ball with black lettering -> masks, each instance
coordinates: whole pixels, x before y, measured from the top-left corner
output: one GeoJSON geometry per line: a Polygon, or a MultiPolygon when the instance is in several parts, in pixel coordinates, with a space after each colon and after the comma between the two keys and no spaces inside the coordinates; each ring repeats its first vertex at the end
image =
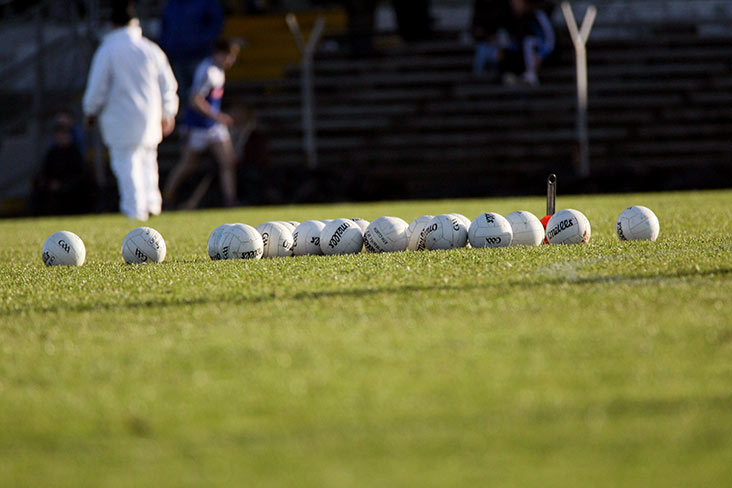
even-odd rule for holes
{"type": "Polygon", "coordinates": [[[127,264],[160,263],[165,259],[167,250],[165,241],[159,232],[149,227],[138,227],[129,232],[122,241],[122,256],[127,264]]]}
{"type": "Polygon", "coordinates": [[[442,214],[434,217],[430,221],[425,229],[425,248],[429,250],[444,250],[465,247],[468,239],[467,230],[462,220],[454,215],[446,214],[442,214]]]}
{"type": "Polygon", "coordinates": [[[372,253],[387,252],[398,252],[406,250],[408,242],[408,238],[407,231],[409,226],[405,221],[396,217],[383,216],[373,220],[368,226],[364,235],[364,245],[367,251],[372,253]]]}
{"type": "Polygon", "coordinates": [[[46,239],[42,248],[42,257],[43,261],[46,266],[80,266],[84,264],[86,255],[85,245],[79,236],[69,231],[59,231],[54,233],[46,239]]]}
{"type": "Polygon", "coordinates": [[[410,223],[407,230],[408,241],[407,250],[414,250],[421,251],[425,250],[425,232],[427,225],[434,217],[433,215],[424,215],[417,218],[410,223]]]}
{"type": "Polygon", "coordinates": [[[459,213],[450,213],[447,215],[451,215],[457,217],[461,223],[465,226],[465,227],[467,231],[470,227],[471,223],[472,223],[470,219],[464,215],[459,213]]]}
{"type": "Polygon", "coordinates": [[[249,225],[240,223],[236,223],[227,225],[222,231],[219,238],[219,246],[221,259],[261,259],[263,254],[263,242],[260,233],[253,227],[249,225]]]}
{"type": "Polygon", "coordinates": [[[222,224],[214,229],[211,233],[208,240],[207,245],[207,250],[209,255],[212,260],[219,260],[224,259],[221,253],[221,238],[226,228],[233,224],[222,224]]]}
{"type": "Polygon", "coordinates": [[[263,258],[288,257],[292,256],[292,250],[293,236],[288,226],[283,223],[271,221],[260,224],[256,229],[262,237],[263,247],[263,258]]]}
{"type": "Polygon", "coordinates": [[[321,233],[320,240],[320,244],[323,254],[329,255],[344,254],[353,254],[361,252],[363,245],[363,234],[357,223],[349,219],[340,218],[331,221],[326,224],[321,233]]]}
{"type": "Polygon", "coordinates": [[[563,209],[554,214],[549,220],[547,224],[546,237],[549,244],[576,244],[589,242],[591,235],[591,227],[589,221],[582,212],[574,209],[563,209]]]}
{"type": "MultiPolygon", "coordinates": [[[[465,227],[466,232],[469,232],[469,229],[471,224],[471,220],[467,217],[464,215],[457,213],[450,213],[447,215],[451,215],[457,217],[458,219],[465,227]]],[[[470,242],[468,238],[467,244],[466,242],[466,247],[470,248],[472,247],[470,242]]]]}
{"type": "Polygon", "coordinates": [[[289,232],[294,232],[294,228],[295,229],[297,224],[295,224],[289,221],[272,221],[283,225],[291,231],[289,232]]]}
{"type": "Polygon", "coordinates": [[[323,222],[315,220],[307,220],[298,225],[293,233],[293,242],[292,249],[294,256],[315,255],[323,255],[320,245],[320,236],[322,231],[325,226],[323,222]]]}
{"type": "Polygon", "coordinates": [[[616,230],[618,237],[621,241],[628,240],[647,240],[654,241],[657,239],[660,229],[660,225],[657,217],[653,211],[646,207],[642,206],[631,206],[623,211],[618,218],[616,224],[616,230]]]}
{"type": "Polygon", "coordinates": [[[545,230],[541,221],[533,213],[526,211],[516,211],[506,216],[511,226],[513,234],[512,246],[517,246],[521,245],[530,246],[537,246],[541,244],[545,237],[545,230]]]}
{"type": "Polygon", "coordinates": [[[471,222],[468,235],[472,247],[477,248],[492,248],[509,246],[513,239],[513,234],[511,226],[508,220],[500,214],[492,212],[488,212],[480,215],[471,222]]]}

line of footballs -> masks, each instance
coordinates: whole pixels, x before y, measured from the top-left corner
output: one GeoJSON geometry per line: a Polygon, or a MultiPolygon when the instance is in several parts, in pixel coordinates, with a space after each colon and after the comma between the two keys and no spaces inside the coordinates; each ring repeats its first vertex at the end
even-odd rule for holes
{"type": "MultiPolygon", "coordinates": [[[[544,242],[550,244],[575,244],[589,242],[591,234],[590,222],[579,210],[564,209],[541,220],[528,211],[516,211],[506,217],[492,212],[482,213],[471,222],[467,217],[456,213],[420,216],[410,224],[397,217],[380,217],[371,222],[361,219],[310,220],[303,222],[268,221],[255,227],[239,223],[219,225],[209,236],[207,248],[210,259],[253,259],[326,254],[324,255],[389,252],[430,250],[469,247],[480,248],[516,245],[537,246],[544,242]]],[[[127,234],[122,243],[122,254],[126,263],[133,264],[164,261],[168,249],[160,232],[148,227],[138,227],[127,234]]],[[[620,240],[656,240],[659,232],[659,223],[655,214],[648,208],[641,206],[631,206],[621,213],[616,224],[616,232],[620,240]]],[[[85,262],[86,250],[82,240],[75,234],[68,231],[59,231],[50,236],[43,246],[43,260],[46,265],[81,265],[85,262]]]]}

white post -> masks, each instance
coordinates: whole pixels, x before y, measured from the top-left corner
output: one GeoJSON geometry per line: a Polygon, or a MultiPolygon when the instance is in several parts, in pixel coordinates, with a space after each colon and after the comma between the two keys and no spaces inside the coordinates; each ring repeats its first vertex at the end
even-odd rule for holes
{"type": "Polygon", "coordinates": [[[593,5],[588,7],[581,26],[579,30],[570,3],[564,0],[561,5],[562,10],[576,53],[577,103],[577,133],[579,153],[579,165],[578,172],[581,177],[588,177],[590,172],[588,124],[587,119],[588,97],[588,79],[587,66],[586,43],[596,16],[597,10],[593,5]]]}
{"type": "Polygon", "coordinates": [[[317,45],[322,35],[326,21],[323,16],[318,17],[307,41],[305,41],[295,15],[291,13],[286,16],[286,21],[296,44],[301,55],[301,90],[303,145],[308,167],[312,169],[317,168],[317,149],[315,129],[315,114],[313,72],[313,59],[317,45]]]}

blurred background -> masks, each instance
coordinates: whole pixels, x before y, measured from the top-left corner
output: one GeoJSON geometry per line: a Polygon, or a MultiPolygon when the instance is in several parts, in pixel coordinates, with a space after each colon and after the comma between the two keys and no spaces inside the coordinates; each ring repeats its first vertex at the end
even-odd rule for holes
{"type": "MultiPolygon", "coordinates": [[[[185,66],[198,59],[179,44],[195,39],[187,28],[241,40],[243,48],[237,64],[228,74],[223,106],[237,120],[232,130],[238,161],[239,196],[243,205],[533,194],[542,194],[547,173],[558,173],[560,192],[584,193],[731,187],[732,181],[732,4],[729,0],[602,0],[570,2],[579,24],[591,3],[599,11],[588,41],[590,173],[578,171],[575,51],[558,1],[527,1],[527,12],[541,9],[552,24],[554,48],[543,57],[536,81],[523,76],[523,64],[506,53],[494,67],[490,62],[476,68],[477,50],[494,20],[495,1],[449,0],[334,1],[296,0],[139,0],[136,7],[146,36],[163,45],[180,80],[186,80],[185,66]],[[312,92],[302,87],[309,77],[286,14],[293,14],[305,39],[320,21],[323,28],[312,59],[312,92]]],[[[82,128],[81,100],[92,55],[108,28],[108,3],[102,0],[0,0],[0,217],[116,211],[117,192],[98,133],[82,128]]],[[[178,130],[161,144],[159,152],[161,182],[180,157],[181,142],[178,130]]],[[[207,158],[190,187],[208,175],[213,179],[199,205],[220,205],[214,160],[207,158]]]]}

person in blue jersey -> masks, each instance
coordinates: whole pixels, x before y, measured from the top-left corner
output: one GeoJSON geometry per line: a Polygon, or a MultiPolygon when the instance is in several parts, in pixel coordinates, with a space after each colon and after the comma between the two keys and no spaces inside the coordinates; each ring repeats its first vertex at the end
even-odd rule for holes
{"type": "Polygon", "coordinates": [[[224,91],[225,71],[232,67],[239,53],[240,45],[228,40],[220,40],[215,44],[212,56],[203,60],[197,68],[188,98],[188,107],[182,122],[185,144],[181,159],[169,176],[164,193],[167,201],[175,200],[176,192],[185,179],[196,170],[199,156],[206,150],[211,151],[218,165],[220,185],[225,207],[238,205],[235,167],[236,159],[228,127],[234,123],[234,119],[228,114],[220,110],[224,91]]]}

